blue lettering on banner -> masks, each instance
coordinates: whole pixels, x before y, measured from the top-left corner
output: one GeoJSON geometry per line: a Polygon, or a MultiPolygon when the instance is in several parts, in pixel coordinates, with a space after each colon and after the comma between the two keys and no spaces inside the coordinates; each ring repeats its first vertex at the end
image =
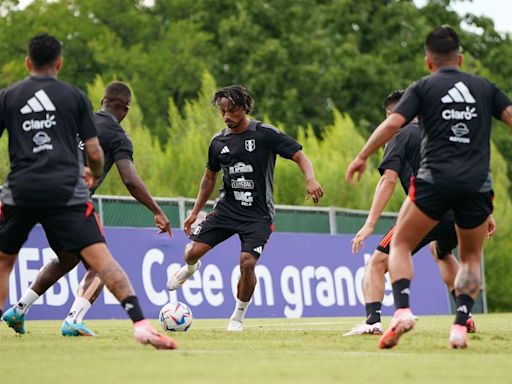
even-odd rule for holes
{"type": "MultiPolygon", "coordinates": [[[[273,233],[256,268],[257,284],[247,317],[280,317],[295,318],[304,317],[359,316],[364,315],[364,300],[361,286],[365,261],[373,251],[379,240],[380,236],[371,236],[366,242],[365,254],[351,255],[351,235],[337,235],[273,233]]],[[[147,318],[156,318],[161,307],[171,300],[183,301],[190,306],[196,318],[227,318],[233,309],[239,275],[239,241],[236,236],[217,246],[204,257],[201,269],[179,290],[170,293],[165,287],[167,278],[183,264],[183,250],[188,241],[183,231],[175,230],[173,239],[157,235],[155,229],[127,228],[113,228],[105,227],[108,245],[113,255],[126,271],[132,282],[147,318]]],[[[436,266],[426,247],[414,256],[416,274],[411,298],[416,314],[449,314],[449,309],[446,291],[436,266]]],[[[55,255],[48,245],[42,230],[38,225],[32,232],[19,257],[10,279],[9,304],[13,305],[34,280],[39,268],[55,255]]],[[[64,317],[74,299],[78,284],[84,273],[84,267],[80,266],[62,278],[37,301],[30,311],[29,319],[60,319],[64,317]]],[[[112,294],[105,288],[88,314],[87,318],[125,318],[125,314],[112,294]]],[[[386,287],[382,313],[390,315],[394,307],[390,281],[386,277],[386,287]]]]}

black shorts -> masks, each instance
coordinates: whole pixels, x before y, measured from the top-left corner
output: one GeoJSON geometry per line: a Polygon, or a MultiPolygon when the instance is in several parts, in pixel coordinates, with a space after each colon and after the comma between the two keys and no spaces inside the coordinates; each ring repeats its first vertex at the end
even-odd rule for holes
{"type": "Polygon", "coordinates": [[[440,220],[449,209],[453,210],[456,224],[461,228],[466,229],[472,229],[484,223],[493,210],[493,204],[494,192],[491,190],[487,192],[476,192],[459,190],[455,188],[442,187],[416,178],[411,178],[411,182],[409,190],[409,197],[414,204],[426,215],[435,220],[440,220]]]}
{"type": "Polygon", "coordinates": [[[53,249],[57,251],[79,252],[84,248],[95,243],[105,242],[103,231],[91,201],[85,204],[63,207],[23,207],[4,205],[0,205],[0,251],[9,254],[14,254],[18,253],[32,229],[37,223],[41,224],[52,247],[57,245],[62,249],[53,249]]]}
{"type": "Polygon", "coordinates": [[[233,235],[238,234],[241,241],[241,252],[245,252],[250,253],[259,259],[265,246],[273,230],[273,224],[269,221],[265,220],[259,221],[248,221],[240,220],[216,214],[215,212],[211,212],[193,231],[190,240],[207,244],[212,247],[224,241],[233,235]]]}
{"type": "MultiPolygon", "coordinates": [[[[437,257],[441,260],[445,258],[453,249],[457,247],[458,241],[453,221],[440,221],[421,241],[419,245],[412,252],[413,255],[426,245],[435,240],[436,242],[437,257]]],[[[396,228],[394,225],[381,240],[381,241],[377,247],[377,250],[389,255],[390,245],[391,239],[396,228]]]]}

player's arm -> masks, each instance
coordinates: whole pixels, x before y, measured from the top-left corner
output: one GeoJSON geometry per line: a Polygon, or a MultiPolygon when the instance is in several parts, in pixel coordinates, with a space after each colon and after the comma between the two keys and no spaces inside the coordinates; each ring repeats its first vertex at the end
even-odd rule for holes
{"type": "Polygon", "coordinates": [[[313,166],[309,158],[300,150],[292,156],[292,160],[297,163],[297,164],[306,178],[307,187],[307,191],[306,200],[312,197],[315,204],[319,201],[322,196],[323,196],[324,192],[319,182],[316,180],[313,166]]]}
{"type": "Polygon", "coordinates": [[[103,151],[99,142],[98,137],[92,137],[84,140],[84,150],[86,154],[88,166],[94,179],[93,181],[94,183],[99,180],[102,174],[104,162],[104,156],[103,151]]]}
{"type": "Polygon", "coordinates": [[[184,230],[187,235],[191,235],[191,226],[196,220],[200,211],[208,200],[212,193],[215,187],[217,177],[217,173],[207,168],[206,168],[203,176],[201,180],[200,187],[197,198],[191,213],[186,219],[184,223],[184,230]]]}
{"type": "Polygon", "coordinates": [[[352,253],[356,253],[364,244],[364,240],[373,233],[375,226],[381,215],[385,207],[391,198],[396,186],[398,178],[398,174],[394,170],[386,169],[380,179],[376,187],[370,210],[367,218],[363,226],[352,240],[352,253]]]}
{"type": "Polygon", "coordinates": [[[145,185],[136,172],[135,164],[130,159],[119,159],[115,163],[123,183],[132,196],[138,201],[147,207],[154,215],[155,223],[161,233],[167,232],[171,237],[172,235],[169,220],[165,214],[149,193],[145,185]]]}
{"type": "Polygon", "coordinates": [[[365,169],[367,158],[375,152],[395,135],[398,130],[406,123],[406,118],[398,113],[392,113],[376,128],[365,144],[363,148],[353,161],[351,163],[347,169],[345,177],[348,182],[352,185],[354,185],[354,175],[358,173],[357,181],[359,181],[365,169]]]}
{"type": "Polygon", "coordinates": [[[507,124],[511,129],[512,127],[512,105],[510,105],[504,109],[501,116],[501,120],[507,124]]]}

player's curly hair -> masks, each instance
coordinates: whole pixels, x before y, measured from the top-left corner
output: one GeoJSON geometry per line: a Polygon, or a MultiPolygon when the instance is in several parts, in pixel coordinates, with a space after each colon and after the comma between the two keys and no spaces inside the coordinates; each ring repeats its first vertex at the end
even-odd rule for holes
{"type": "Polygon", "coordinates": [[[384,99],[383,105],[384,109],[387,109],[389,105],[398,103],[403,95],[404,94],[404,90],[396,90],[392,92],[384,99]]]}
{"type": "Polygon", "coordinates": [[[217,91],[214,95],[210,104],[214,107],[218,107],[222,98],[226,98],[229,100],[230,106],[239,109],[243,111],[247,114],[252,114],[254,107],[254,100],[252,96],[247,89],[240,85],[232,85],[223,88],[217,91]]]}
{"type": "Polygon", "coordinates": [[[33,65],[37,68],[41,68],[54,63],[57,58],[61,55],[62,49],[62,43],[53,36],[46,33],[39,33],[30,39],[28,46],[28,55],[33,65]]]}

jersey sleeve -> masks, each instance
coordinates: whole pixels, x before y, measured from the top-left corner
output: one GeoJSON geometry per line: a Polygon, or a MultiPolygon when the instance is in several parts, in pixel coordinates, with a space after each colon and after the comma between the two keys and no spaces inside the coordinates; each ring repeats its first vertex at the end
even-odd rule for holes
{"type": "Polygon", "coordinates": [[[209,146],[208,155],[208,160],[206,166],[208,169],[214,172],[219,172],[221,168],[220,163],[218,156],[218,153],[216,153],[215,148],[215,141],[216,140],[212,139],[209,146]]]}
{"type": "Polygon", "coordinates": [[[80,96],[81,110],[80,119],[78,123],[78,133],[81,140],[84,141],[90,138],[98,136],[97,130],[93,120],[92,107],[90,102],[83,92],[79,90],[80,96]]]}
{"type": "Polygon", "coordinates": [[[419,93],[420,84],[419,82],[415,82],[407,88],[404,94],[398,103],[394,110],[395,113],[399,113],[401,115],[406,119],[406,123],[410,122],[414,117],[418,115],[420,106],[420,91],[419,93]]]}
{"type": "Polygon", "coordinates": [[[114,162],[125,159],[133,161],[133,146],[131,140],[125,135],[121,135],[117,138],[111,143],[110,148],[114,162]]]}
{"type": "Polygon", "coordinates": [[[302,149],[302,145],[295,140],[291,137],[284,133],[271,126],[265,125],[263,127],[267,128],[270,140],[270,145],[274,153],[275,153],[286,159],[291,159],[295,153],[302,149]]]}
{"type": "Polygon", "coordinates": [[[493,84],[494,91],[493,94],[493,116],[497,119],[501,119],[501,116],[503,112],[508,106],[512,105],[510,98],[493,84]]]}
{"type": "Polygon", "coordinates": [[[399,131],[388,143],[385,148],[384,156],[378,168],[380,174],[383,175],[385,171],[389,169],[394,171],[398,174],[401,174],[402,166],[405,162],[406,152],[406,148],[407,136],[404,131],[399,131]]]}

